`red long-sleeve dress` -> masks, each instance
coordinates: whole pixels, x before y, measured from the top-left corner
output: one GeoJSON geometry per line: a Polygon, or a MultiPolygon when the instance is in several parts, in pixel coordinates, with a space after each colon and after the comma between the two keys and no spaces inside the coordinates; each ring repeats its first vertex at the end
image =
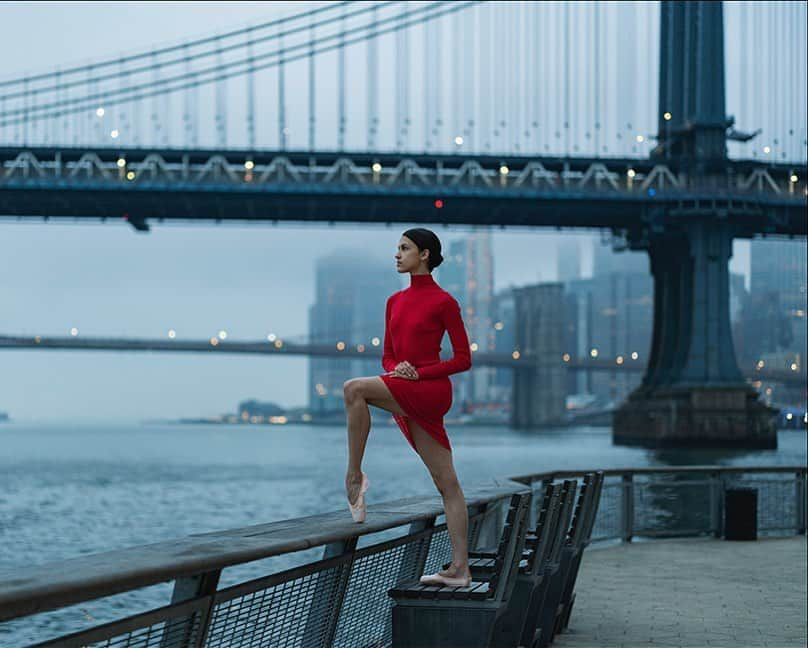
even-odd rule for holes
{"type": "Polygon", "coordinates": [[[457,301],[437,284],[430,274],[411,275],[410,287],[394,294],[387,300],[382,366],[387,371],[393,371],[400,362],[407,361],[416,368],[419,378],[415,380],[385,375],[380,376],[406,416],[393,414],[394,418],[412,447],[416,449],[409,426],[410,418],[445,447],[452,450],[443,423],[443,417],[452,405],[452,386],[449,375],[471,369],[471,356],[469,343],[457,301]],[[440,360],[440,343],[448,330],[454,357],[444,361],[440,360]]]}

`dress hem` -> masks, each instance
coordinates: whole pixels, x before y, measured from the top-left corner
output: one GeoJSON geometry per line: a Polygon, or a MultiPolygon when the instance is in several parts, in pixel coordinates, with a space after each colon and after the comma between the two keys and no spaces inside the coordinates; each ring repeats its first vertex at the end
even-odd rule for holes
{"type": "Polygon", "coordinates": [[[409,428],[408,419],[411,419],[423,429],[443,447],[452,452],[451,446],[443,424],[439,424],[441,434],[433,431],[434,424],[426,424],[421,418],[410,413],[407,409],[396,396],[394,389],[386,379],[386,375],[379,376],[388,388],[393,398],[405,414],[403,415],[391,413],[394,419],[412,448],[417,453],[417,449],[413,440],[412,434],[409,428]]]}

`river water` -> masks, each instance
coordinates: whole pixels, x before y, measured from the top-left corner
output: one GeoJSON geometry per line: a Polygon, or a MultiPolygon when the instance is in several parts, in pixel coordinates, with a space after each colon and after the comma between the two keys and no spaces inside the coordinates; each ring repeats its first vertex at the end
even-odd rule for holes
{"type": "MultiPolygon", "coordinates": [[[[21,423],[0,423],[0,570],[46,563],[87,554],[158,542],[194,534],[344,509],[345,428],[314,426],[21,423]]],[[[510,476],[551,470],[708,464],[725,465],[806,465],[806,431],[780,430],[777,450],[734,451],[724,450],[654,450],[613,446],[609,428],[589,427],[520,431],[499,427],[457,427],[449,429],[461,485],[496,476],[510,476]]],[[[0,625],[0,646],[20,646],[168,602],[171,584],[162,584],[135,592],[0,625]]],[[[369,503],[435,492],[426,469],[396,427],[374,423],[363,468],[371,480],[369,503]]],[[[221,580],[224,586],[256,573],[254,566],[226,570],[221,580]]]]}

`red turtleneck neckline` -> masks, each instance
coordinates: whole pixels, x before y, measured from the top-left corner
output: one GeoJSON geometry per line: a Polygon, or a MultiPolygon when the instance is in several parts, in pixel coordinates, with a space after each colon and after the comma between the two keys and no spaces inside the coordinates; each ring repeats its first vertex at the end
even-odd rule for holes
{"type": "Polygon", "coordinates": [[[431,274],[411,274],[411,279],[410,288],[416,289],[421,288],[433,286],[437,285],[433,278],[431,274]]]}

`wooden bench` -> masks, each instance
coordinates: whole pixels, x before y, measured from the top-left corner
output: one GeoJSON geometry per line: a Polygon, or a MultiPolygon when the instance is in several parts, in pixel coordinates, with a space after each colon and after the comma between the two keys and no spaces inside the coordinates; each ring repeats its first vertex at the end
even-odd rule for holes
{"type": "Polygon", "coordinates": [[[511,496],[508,510],[490,576],[484,580],[472,580],[469,587],[446,587],[426,586],[415,580],[399,584],[387,593],[396,601],[392,611],[393,646],[397,648],[462,647],[490,646],[496,621],[505,611],[516,581],[516,574],[522,555],[531,491],[526,489],[511,496]]]}
{"type": "MultiPolygon", "coordinates": [[[[544,496],[536,530],[527,534],[516,582],[506,610],[497,620],[491,645],[500,646],[533,645],[537,635],[536,625],[551,579],[556,578],[559,566],[558,557],[567,535],[575,501],[576,481],[567,480],[560,484],[547,484],[544,490],[544,496]]],[[[485,580],[491,576],[490,551],[470,551],[470,566],[474,580],[485,580]]]]}
{"type": "Polygon", "coordinates": [[[549,540],[544,553],[537,564],[533,577],[535,585],[528,602],[518,645],[531,647],[536,645],[543,633],[542,626],[538,623],[547,604],[548,595],[560,577],[560,557],[562,548],[567,535],[574,508],[577,480],[564,480],[559,486],[559,496],[556,516],[547,519],[549,526],[547,530],[549,540]]]}
{"type": "Polygon", "coordinates": [[[556,622],[555,633],[561,632],[568,627],[571,612],[575,599],[574,589],[584,550],[591,543],[591,536],[598,510],[604,478],[604,473],[600,471],[594,475],[593,492],[584,521],[584,527],[580,541],[580,548],[573,560],[566,582],[560,605],[560,609],[556,622]]]}
{"type": "Polygon", "coordinates": [[[588,472],[584,477],[575,508],[575,512],[569,532],[563,538],[558,558],[558,569],[547,590],[537,621],[537,626],[542,632],[532,644],[537,648],[544,648],[549,645],[555,634],[559,617],[563,609],[562,600],[567,587],[573,564],[580,559],[584,536],[589,519],[589,514],[593,506],[596,493],[597,474],[588,472]]]}
{"type": "MultiPolygon", "coordinates": [[[[497,621],[493,638],[493,646],[515,646],[520,643],[527,614],[532,599],[540,589],[543,569],[553,544],[553,535],[561,509],[561,490],[560,485],[549,484],[545,490],[536,528],[533,532],[527,534],[516,582],[505,612],[497,621]]],[[[484,578],[488,568],[486,552],[470,552],[470,567],[475,578],[484,578]]]]}

